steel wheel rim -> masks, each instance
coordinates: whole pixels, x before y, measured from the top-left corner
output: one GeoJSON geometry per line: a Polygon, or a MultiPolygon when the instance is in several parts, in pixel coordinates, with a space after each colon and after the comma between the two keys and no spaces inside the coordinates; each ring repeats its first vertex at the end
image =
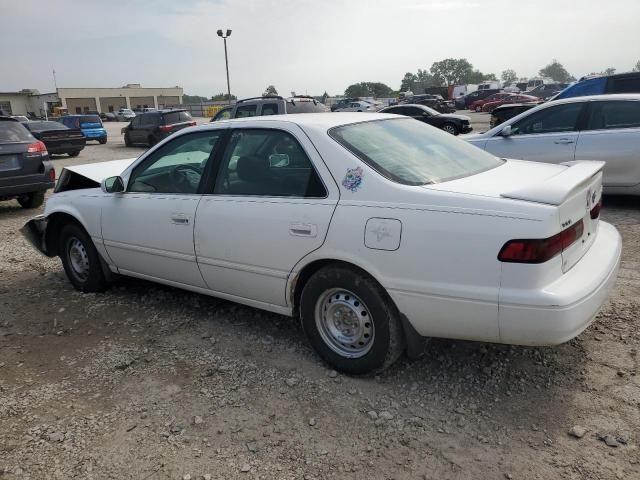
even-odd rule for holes
{"type": "Polygon", "coordinates": [[[315,310],[315,320],[317,329],[325,344],[332,350],[339,355],[346,358],[359,358],[365,356],[372,348],[375,336],[374,324],[368,308],[358,297],[348,290],[335,288],[325,291],[317,300],[315,310]]]}
{"type": "Polygon", "coordinates": [[[69,239],[67,246],[67,252],[70,266],[74,276],[81,281],[86,281],[89,276],[89,261],[88,254],[84,245],[79,239],[73,237],[69,239]]]}
{"type": "Polygon", "coordinates": [[[443,128],[444,131],[451,134],[455,134],[455,130],[453,126],[449,125],[445,125],[443,128]]]}

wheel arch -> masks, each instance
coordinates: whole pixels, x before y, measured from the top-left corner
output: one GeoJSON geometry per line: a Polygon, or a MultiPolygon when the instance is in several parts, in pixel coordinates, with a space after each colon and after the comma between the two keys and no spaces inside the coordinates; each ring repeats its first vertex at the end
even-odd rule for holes
{"type": "Polygon", "coordinates": [[[47,216],[47,227],[45,233],[45,246],[48,253],[52,256],[56,256],[59,254],[58,249],[58,240],[61,232],[65,225],[73,223],[78,225],[87,231],[86,226],[75,216],[67,212],[62,211],[58,211],[47,216]]]}

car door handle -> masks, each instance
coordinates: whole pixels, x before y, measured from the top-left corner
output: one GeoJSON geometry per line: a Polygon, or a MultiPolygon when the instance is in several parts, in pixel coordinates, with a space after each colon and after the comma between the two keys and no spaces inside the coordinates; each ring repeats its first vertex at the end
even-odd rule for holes
{"type": "Polygon", "coordinates": [[[561,138],[554,141],[555,144],[571,144],[576,142],[572,139],[568,138],[561,138]]]}
{"type": "Polygon", "coordinates": [[[302,223],[291,223],[289,226],[289,234],[293,236],[300,236],[317,237],[317,226],[312,224],[302,223]]]}
{"type": "Polygon", "coordinates": [[[172,223],[182,225],[187,225],[189,222],[189,218],[183,215],[173,215],[171,219],[172,223]]]}

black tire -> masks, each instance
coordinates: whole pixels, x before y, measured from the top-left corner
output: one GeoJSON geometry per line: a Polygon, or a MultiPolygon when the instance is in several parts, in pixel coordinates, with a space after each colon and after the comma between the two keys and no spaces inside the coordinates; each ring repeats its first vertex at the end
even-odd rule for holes
{"type": "Polygon", "coordinates": [[[26,209],[31,209],[40,207],[44,202],[45,192],[42,191],[38,192],[34,192],[18,197],[18,201],[21,206],[26,209]]]}
{"type": "Polygon", "coordinates": [[[442,125],[442,130],[455,136],[457,136],[459,133],[458,129],[456,125],[451,123],[446,123],[442,125]]]}
{"type": "Polygon", "coordinates": [[[107,142],[107,138],[101,138],[98,140],[100,144],[106,144],[107,142]]]}
{"type": "Polygon", "coordinates": [[[128,133],[125,133],[124,138],[125,146],[130,147],[134,146],[133,145],[131,141],[128,133]]]}
{"type": "Polygon", "coordinates": [[[475,112],[479,113],[482,112],[482,107],[480,106],[476,106],[475,108],[475,112]]]}
{"type": "Polygon", "coordinates": [[[152,147],[158,143],[156,139],[153,135],[149,135],[147,142],[149,147],[152,147]]]}
{"type": "MultiPolygon", "coordinates": [[[[399,313],[384,289],[371,276],[348,267],[335,265],[325,267],[312,275],[305,285],[301,294],[299,311],[303,328],[312,345],[321,357],[335,369],[350,374],[368,374],[381,371],[390,366],[405,352],[405,341],[399,313]],[[336,340],[327,340],[327,329],[321,326],[328,324],[318,313],[348,300],[361,310],[358,315],[349,318],[353,321],[357,318],[359,322],[369,319],[370,323],[362,323],[361,330],[365,326],[369,329],[371,340],[365,340],[369,346],[361,347],[343,344],[336,346],[336,340]],[[354,358],[339,352],[341,348],[346,349],[351,348],[369,348],[354,358]]],[[[343,328],[335,325],[336,320],[332,319],[333,329],[343,328]]],[[[345,314],[341,311],[339,319],[345,314]]]]}
{"type": "Polygon", "coordinates": [[[86,293],[89,292],[100,292],[105,290],[108,285],[103,272],[99,255],[90,237],[82,227],[74,223],[69,223],[62,228],[59,240],[58,250],[64,269],[69,280],[76,289],[86,293]],[[86,270],[82,273],[78,273],[84,268],[78,268],[79,261],[86,270]],[[76,257],[73,260],[74,253],[76,257]]]}
{"type": "Polygon", "coordinates": [[[76,157],[78,156],[80,152],[78,151],[74,151],[76,152],[68,152],[68,156],[71,157],[76,157]]]}

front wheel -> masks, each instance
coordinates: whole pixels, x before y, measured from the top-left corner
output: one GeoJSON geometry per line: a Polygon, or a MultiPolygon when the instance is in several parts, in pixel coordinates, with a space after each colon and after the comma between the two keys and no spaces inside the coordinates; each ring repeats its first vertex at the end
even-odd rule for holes
{"type": "Polygon", "coordinates": [[[482,112],[482,107],[480,106],[476,106],[475,108],[475,112],[479,112],[478,113],[482,112]]]}
{"type": "Polygon", "coordinates": [[[98,140],[100,144],[106,144],[107,142],[107,138],[105,137],[106,138],[101,138],[98,140]]]}
{"type": "Polygon", "coordinates": [[[78,156],[80,152],[79,151],[75,151],[73,152],[69,152],[68,155],[70,157],[76,157],[78,156]]]}
{"type": "Polygon", "coordinates": [[[103,272],[99,255],[90,237],[83,228],[76,224],[71,223],[63,227],[60,237],[58,251],[65,271],[68,278],[74,287],[83,292],[97,292],[104,291],[108,285],[103,272]]]}
{"type": "Polygon", "coordinates": [[[337,370],[352,374],[365,374],[383,370],[394,363],[404,351],[405,343],[399,313],[382,287],[373,279],[367,275],[347,267],[337,266],[328,266],[315,273],[304,286],[300,301],[300,313],[303,327],[312,345],[323,359],[337,370]]]}
{"type": "Polygon", "coordinates": [[[39,207],[44,203],[45,192],[42,191],[38,192],[34,192],[18,197],[18,201],[21,206],[26,209],[31,209],[39,207]]]}
{"type": "Polygon", "coordinates": [[[458,135],[458,131],[457,127],[453,124],[449,123],[447,123],[442,126],[442,130],[455,136],[456,135],[458,135]]]}

